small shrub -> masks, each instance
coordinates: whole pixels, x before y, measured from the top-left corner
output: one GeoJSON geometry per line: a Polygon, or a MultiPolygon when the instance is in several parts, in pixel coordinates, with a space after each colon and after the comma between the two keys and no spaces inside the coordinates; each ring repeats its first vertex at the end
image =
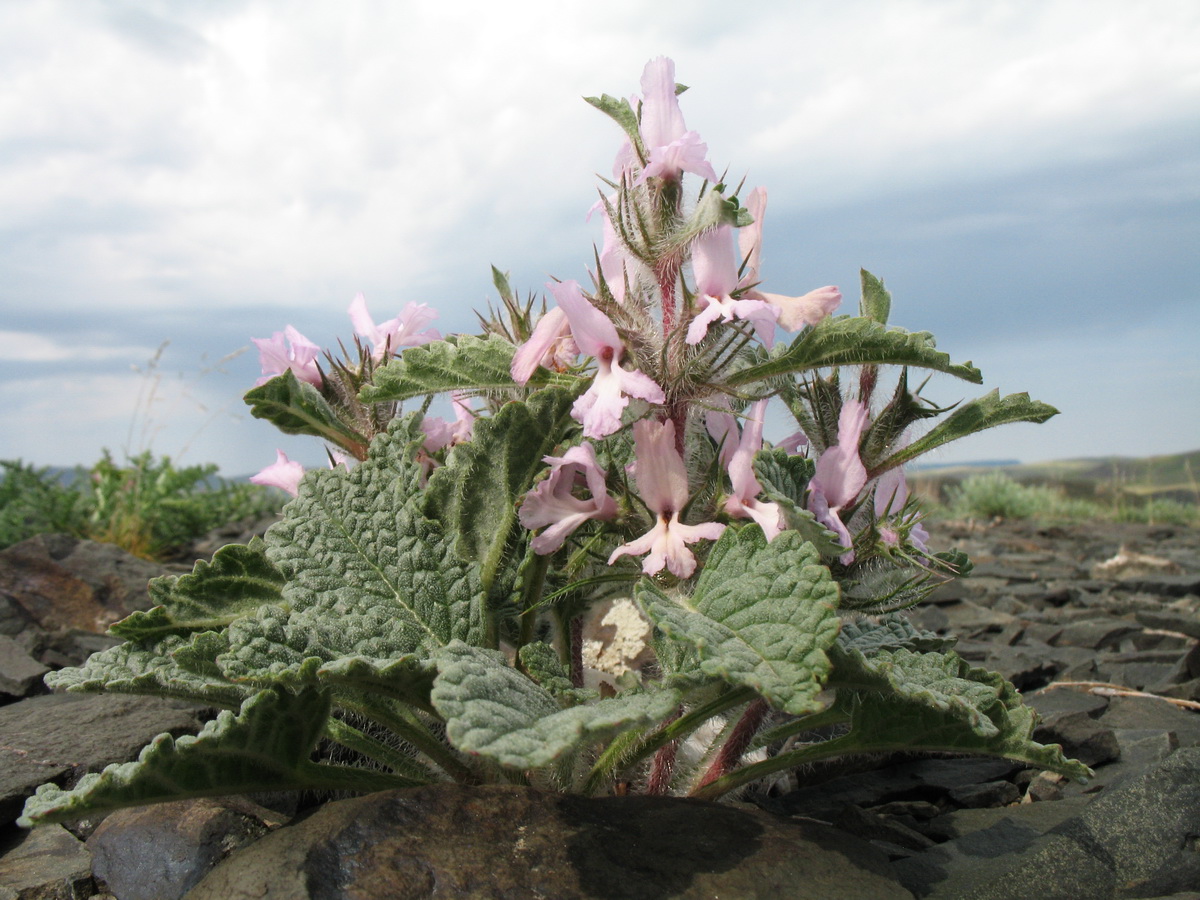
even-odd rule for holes
{"type": "Polygon", "coordinates": [[[244,518],[278,511],[282,498],[276,493],[252,484],[232,484],[216,477],[217,466],[203,465],[176,468],[167,456],[157,460],[147,451],[118,465],[108,451],[90,470],[81,470],[70,485],[50,473],[19,462],[3,462],[4,476],[0,486],[0,548],[40,533],[58,532],[114,544],[146,559],[165,559],[214,528],[244,518]]]}
{"type": "Polygon", "coordinates": [[[1004,473],[998,471],[969,476],[957,487],[948,488],[949,509],[952,515],[965,518],[1027,518],[1050,512],[1060,500],[1051,489],[1041,486],[1032,486],[1020,484],[1004,473]]]}

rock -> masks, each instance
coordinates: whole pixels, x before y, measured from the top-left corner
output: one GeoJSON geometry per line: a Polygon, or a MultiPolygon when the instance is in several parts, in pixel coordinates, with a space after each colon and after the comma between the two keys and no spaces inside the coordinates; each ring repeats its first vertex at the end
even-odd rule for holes
{"type": "Polygon", "coordinates": [[[1044,722],[1035,729],[1034,740],[1040,743],[1061,745],[1065,754],[1092,767],[1118,759],[1120,755],[1120,745],[1112,729],[1104,726],[1095,720],[1084,710],[1056,716],[1052,721],[1044,722]]]}
{"type": "Polygon", "coordinates": [[[101,633],[111,624],[137,609],[146,609],[150,606],[147,588],[148,579],[164,574],[163,567],[134,556],[116,546],[78,539],[66,535],[42,534],[0,551],[0,594],[16,604],[41,629],[52,632],[76,629],[101,633]]]}
{"type": "Polygon", "coordinates": [[[182,897],[219,862],[235,850],[252,842],[283,822],[277,815],[242,798],[231,797],[216,799],[198,799],[118,810],[107,817],[86,841],[94,859],[93,871],[120,900],[175,900],[182,897]]]}
{"type": "Polygon", "coordinates": [[[32,697],[0,708],[0,825],[15,821],[25,801],[41,783],[73,784],[84,774],[102,769],[106,765],[136,759],[141,748],[157,735],[165,732],[178,735],[197,732],[202,726],[201,709],[183,702],[143,696],[61,694],[32,697]]]}
{"type": "Polygon", "coordinates": [[[18,698],[45,690],[41,682],[42,678],[50,669],[31,657],[20,644],[6,636],[0,634],[0,695],[18,698]]]}
{"type": "Polygon", "coordinates": [[[91,858],[84,845],[60,825],[49,825],[26,834],[19,844],[0,859],[0,900],[83,900],[92,896],[95,886],[91,871],[91,858]]]}
{"type": "Polygon", "coordinates": [[[1184,749],[1150,772],[1102,796],[1042,836],[1033,829],[1002,835],[974,832],[971,842],[961,839],[892,865],[905,885],[918,894],[936,900],[1026,900],[1033,897],[1055,900],[1115,900],[1121,898],[1164,896],[1200,885],[1200,857],[1195,842],[1200,830],[1200,749],[1184,749]]]}
{"type": "Polygon", "coordinates": [[[291,900],[377,897],[584,898],[736,898],[848,900],[910,900],[911,895],[888,876],[886,857],[867,844],[823,824],[781,820],[762,812],[665,797],[616,797],[597,799],[552,795],[514,786],[464,787],[448,784],[416,789],[388,791],[328,804],[310,817],[271,834],[223,862],[187,895],[188,900],[291,900]]]}

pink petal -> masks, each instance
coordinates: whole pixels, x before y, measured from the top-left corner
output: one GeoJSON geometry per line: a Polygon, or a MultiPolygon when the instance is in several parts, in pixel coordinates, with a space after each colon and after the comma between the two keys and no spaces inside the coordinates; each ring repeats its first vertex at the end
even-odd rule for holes
{"type": "Polygon", "coordinates": [[[553,346],[564,334],[569,334],[569,325],[565,311],[559,306],[547,311],[539,320],[530,337],[515,353],[511,366],[513,380],[522,385],[526,384],[553,346]]]}
{"type": "Polygon", "coordinates": [[[798,297],[791,297],[768,293],[753,292],[753,296],[760,297],[777,310],[779,325],[789,332],[794,332],[815,324],[834,312],[841,303],[842,297],[840,290],[835,286],[825,286],[798,297]]]}
{"type": "Polygon", "coordinates": [[[291,461],[281,450],[277,450],[277,461],[248,479],[253,483],[266,486],[273,486],[283,489],[294,497],[298,495],[298,487],[304,473],[304,468],[299,462],[291,461]]]}

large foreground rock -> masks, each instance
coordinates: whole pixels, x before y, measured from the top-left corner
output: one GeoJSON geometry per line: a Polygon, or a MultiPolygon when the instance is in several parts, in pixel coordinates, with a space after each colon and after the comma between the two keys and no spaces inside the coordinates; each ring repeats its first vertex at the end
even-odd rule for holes
{"type": "Polygon", "coordinates": [[[721,897],[772,900],[910,900],[912,895],[889,876],[886,857],[865,843],[832,828],[812,822],[792,823],[759,811],[662,797],[616,797],[593,799],[548,794],[515,786],[467,787],[448,785],[384,792],[326,805],[308,819],[277,831],[228,858],[187,895],[188,900],[277,900],[385,898],[534,898],[620,900],[721,897]]]}

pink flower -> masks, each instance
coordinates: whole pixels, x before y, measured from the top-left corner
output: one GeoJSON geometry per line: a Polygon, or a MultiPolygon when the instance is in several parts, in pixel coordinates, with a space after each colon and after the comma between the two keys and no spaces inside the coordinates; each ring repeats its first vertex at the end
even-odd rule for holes
{"type": "Polygon", "coordinates": [[[908,491],[905,477],[901,468],[896,467],[882,474],[875,483],[874,506],[876,518],[897,517],[899,529],[881,525],[878,529],[882,541],[892,547],[898,547],[901,541],[901,532],[907,531],[909,542],[920,551],[927,552],[928,532],[920,522],[917,514],[902,515],[908,500],[908,491]]]}
{"type": "Polygon", "coordinates": [[[321,387],[322,377],[316,361],[321,349],[302,335],[289,324],[283,332],[275,332],[270,339],[251,339],[259,350],[262,375],[256,382],[256,386],[261,385],[290,369],[297,379],[317,387],[321,387]]]}
{"type": "Polygon", "coordinates": [[[696,569],[696,559],[686,545],[701,539],[716,540],[724,530],[724,525],[713,522],[696,525],[685,525],[679,521],[680,512],[688,502],[687,474],[684,461],[675,447],[675,429],[673,421],[659,422],[643,419],[634,423],[635,454],[637,462],[636,479],[642,498],[657,518],[655,526],[642,537],[618,547],[608,559],[610,565],[622,556],[648,554],[641,569],[646,574],[655,574],[665,567],[679,578],[689,578],[696,569]]]}
{"type": "MultiPolygon", "coordinates": [[[[840,305],[842,297],[839,289],[834,286],[825,286],[798,297],[790,297],[751,289],[744,296],[748,299],[756,299],[767,303],[775,310],[779,325],[791,333],[815,324],[829,315],[840,305]]],[[[763,221],[767,199],[765,188],[757,187],[749,195],[746,208],[754,218],[753,223],[740,229],[738,236],[739,249],[743,258],[748,262],[739,286],[746,287],[759,281],[763,221]]]]}
{"type": "Polygon", "coordinates": [[[765,301],[757,299],[734,299],[731,295],[738,285],[738,261],[735,255],[731,226],[723,225],[703,233],[692,242],[692,263],[697,299],[702,308],[690,322],[686,338],[688,344],[697,344],[704,338],[711,323],[718,320],[729,322],[736,318],[750,320],[760,338],[768,348],[772,345],[776,314],[765,301]]]}
{"type": "Polygon", "coordinates": [[[539,366],[561,370],[568,368],[574,361],[579,351],[571,334],[570,325],[565,312],[561,307],[556,307],[542,315],[529,339],[519,347],[514,356],[510,369],[514,381],[522,385],[526,384],[539,366]]]}
{"type": "Polygon", "coordinates": [[[663,56],[648,62],[641,78],[642,98],[640,133],[648,155],[647,165],[635,183],[640,184],[650,177],[661,177],[667,180],[677,180],[685,170],[715,183],[720,179],[706,159],[707,147],[696,131],[687,131],[676,94],[674,62],[663,56]]]}
{"type": "Polygon", "coordinates": [[[621,427],[620,417],[632,396],[652,403],[665,403],[664,392],[653,380],[638,370],[624,370],[620,364],[625,351],[615,327],[607,317],[584,297],[578,283],[574,281],[548,284],[570,324],[571,332],[580,351],[596,359],[598,370],[590,387],[574,404],[572,415],[582,423],[584,437],[602,438],[617,431],[621,427]]]}
{"type": "MultiPolygon", "coordinates": [[[[814,476],[810,482],[809,508],[821,522],[837,533],[843,546],[848,548],[853,545],[847,528],[840,516],[841,510],[854,502],[867,481],[867,474],[859,454],[859,444],[868,419],[868,411],[864,404],[856,400],[849,400],[844,403],[839,417],[838,442],[825,450],[817,460],[814,476]]],[[[848,550],[840,559],[847,566],[854,558],[853,550],[848,550]]]]}
{"type": "Polygon", "coordinates": [[[408,303],[399,316],[377,325],[369,314],[363,293],[358,293],[352,302],[348,310],[356,334],[369,339],[373,348],[373,358],[378,362],[387,353],[395,354],[399,348],[422,345],[442,338],[436,329],[422,330],[437,317],[437,312],[425,304],[408,303]]]}
{"type": "Polygon", "coordinates": [[[733,492],[725,501],[725,510],[729,515],[740,518],[750,518],[760,525],[769,542],[783,529],[782,516],[778,505],[772,502],[764,502],[757,499],[762,490],[753,470],[753,456],[761,449],[765,410],[768,401],[764,398],[750,405],[738,444],[729,461],[728,466],[733,492]]]}
{"type": "Polygon", "coordinates": [[[304,473],[304,469],[301,463],[289,460],[282,450],[277,450],[277,461],[249,478],[251,482],[256,484],[281,488],[294,497],[298,495],[298,486],[304,473]]]}
{"type": "Polygon", "coordinates": [[[530,542],[534,552],[543,555],[555,552],[561,547],[567,536],[589,519],[608,520],[617,514],[617,504],[606,492],[606,473],[599,468],[592,445],[586,442],[569,450],[561,457],[545,457],[544,461],[553,465],[549,476],[526,495],[519,516],[522,525],[527,529],[546,528],[530,542]],[[581,482],[585,483],[592,497],[586,500],[574,496],[572,492],[581,482]]]}
{"type": "Polygon", "coordinates": [[[424,450],[429,453],[469,440],[473,430],[473,424],[476,417],[470,405],[469,397],[461,391],[451,391],[451,400],[456,422],[451,423],[439,417],[424,417],[420,425],[421,430],[425,433],[426,438],[422,445],[424,450]]]}

